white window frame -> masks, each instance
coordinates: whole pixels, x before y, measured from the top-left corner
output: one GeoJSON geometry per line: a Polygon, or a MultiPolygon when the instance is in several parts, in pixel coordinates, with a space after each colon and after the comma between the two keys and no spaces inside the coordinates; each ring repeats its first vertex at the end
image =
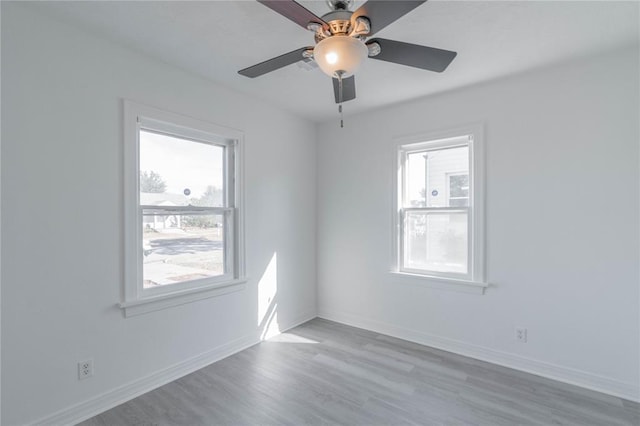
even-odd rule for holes
{"type": "Polygon", "coordinates": [[[488,285],[486,278],[485,251],[485,162],[483,134],[483,127],[480,123],[451,129],[398,138],[394,139],[393,190],[393,246],[392,273],[411,278],[421,283],[430,282],[449,284],[458,284],[478,288],[482,293],[488,285]],[[437,212],[464,211],[468,212],[468,274],[457,273],[403,268],[404,224],[405,212],[415,210],[425,210],[437,212]],[[434,207],[416,208],[403,206],[403,191],[407,190],[405,161],[409,153],[452,148],[457,146],[469,146],[469,205],[465,207],[434,207]]]}
{"type": "Polygon", "coordinates": [[[124,310],[125,316],[132,316],[227,293],[242,290],[246,283],[244,259],[244,231],[242,162],[243,154],[243,135],[240,131],[124,100],[124,238],[124,300],[118,305],[124,310]],[[140,145],[139,137],[141,129],[208,144],[225,147],[224,175],[225,183],[225,207],[181,207],[139,206],[140,145]],[[174,210],[184,213],[193,210],[201,210],[225,216],[225,273],[222,275],[145,289],[143,285],[143,239],[142,218],[144,210],[166,210],[170,214],[174,210]]]}

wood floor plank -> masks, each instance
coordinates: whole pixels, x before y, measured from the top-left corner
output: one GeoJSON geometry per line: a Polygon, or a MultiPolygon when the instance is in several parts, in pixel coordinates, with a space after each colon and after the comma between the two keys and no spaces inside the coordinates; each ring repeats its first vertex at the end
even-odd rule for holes
{"type": "Polygon", "coordinates": [[[470,425],[490,426],[511,425],[640,426],[640,404],[395,338],[321,319],[314,319],[281,335],[245,350],[114,408],[82,423],[83,426],[182,425],[427,425],[449,426],[470,425]]]}

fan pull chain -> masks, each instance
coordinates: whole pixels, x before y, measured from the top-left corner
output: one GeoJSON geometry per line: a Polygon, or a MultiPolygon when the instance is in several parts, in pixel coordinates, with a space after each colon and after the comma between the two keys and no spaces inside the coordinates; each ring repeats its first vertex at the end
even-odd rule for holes
{"type": "Polygon", "coordinates": [[[343,109],[342,105],[343,101],[343,81],[342,77],[344,73],[344,72],[339,71],[337,72],[338,80],[338,96],[339,100],[338,111],[340,115],[340,127],[343,128],[344,126],[343,113],[343,109]]]}

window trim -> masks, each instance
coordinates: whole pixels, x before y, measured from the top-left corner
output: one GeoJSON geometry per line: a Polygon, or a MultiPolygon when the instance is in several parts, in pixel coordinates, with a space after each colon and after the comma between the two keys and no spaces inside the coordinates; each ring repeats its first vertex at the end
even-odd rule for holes
{"type": "Polygon", "coordinates": [[[246,281],[245,272],[243,170],[243,132],[185,116],[124,100],[123,104],[124,203],[124,273],[122,302],[118,304],[124,311],[125,316],[136,315],[234,291],[242,290],[246,281]],[[228,251],[229,240],[234,242],[230,252],[232,258],[227,265],[233,269],[221,276],[206,278],[154,289],[142,289],[142,229],[141,220],[143,207],[139,205],[139,131],[141,127],[174,136],[217,145],[225,144],[233,149],[225,149],[225,155],[234,155],[229,160],[233,170],[224,169],[225,179],[234,179],[231,184],[233,191],[225,191],[226,207],[216,209],[229,216],[227,227],[232,237],[225,242],[228,251]]]}
{"type": "MultiPolygon", "coordinates": [[[[448,129],[395,138],[393,145],[393,181],[392,248],[392,267],[390,272],[396,276],[409,277],[411,282],[457,284],[483,289],[489,286],[486,279],[485,238],[485,193],[486,189],[485,176],[484,127],[481,122],[448,129]],[[469,274],[441,273],[403,268],[401,264],[403,247],[402,222],[406,208],[402,208],[403,194],[402,194],[405,169],[402,164],[407,153],[425,150],[435,150],[455,146],[455,140],[469,135],[473,138],[464,144],[469,146],[469,178],[470,182],[468,216],[469,224],[469,274]]],[[[452,209],[459,210],[459,206],[452,209]]],[[[441,284],[436,287],[442,288],[441,284]]]]}

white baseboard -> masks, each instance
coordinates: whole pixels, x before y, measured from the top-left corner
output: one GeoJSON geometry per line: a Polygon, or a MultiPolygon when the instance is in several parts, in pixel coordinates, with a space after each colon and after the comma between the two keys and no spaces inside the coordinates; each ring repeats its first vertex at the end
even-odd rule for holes
{"type": "Polygon", "coordinates": [[[588,389],[633,401],[640,402],[640,386],[636,383],[624,382],[612,379],[592,373],[528,358],[516,354],[500,351],[418,331],[396,326],[356,315],[336,311],[320,310],[318,316],[325,319],[368,330],[424,345],[440,349],[476,359],[522,371],[588,389]]]}
{"type": "Polygon", "coordinates": [[[44,417],[33,423],[35,425],[73,425],[85,420],[152,390],[238,352],[254,345],[259,342],[254,336],[240,338],[220,346],[212,350],[154,373],[145,377],[121,386],[85,401],[59,411],[49,416],[44,417]]]}
{"type": "Polygon", "coordinates": [[[314,312],[303,312],[298,314],[293,317],[293,320],[290,321],[281,326],[281,332],[284,332],[305,323],[313,319],[318,317],[317,312],[313,311],[314,312]]]}
{"type": "MultiPolygon", "coordinates": [[[[164,369],[147,376],[111,390],[78,404],[74,405],[42,418],[32,423],[34,425],[73,425],[83,421],[175,380],[252,346],[260,342],[259,333],[257,332],[251,335],[239,338],[209,351],[164,369]]],[[[297,314],[292,321],[280,326],[282,332],[310,320],[316,317],[316,312],[297,314]]]]}

